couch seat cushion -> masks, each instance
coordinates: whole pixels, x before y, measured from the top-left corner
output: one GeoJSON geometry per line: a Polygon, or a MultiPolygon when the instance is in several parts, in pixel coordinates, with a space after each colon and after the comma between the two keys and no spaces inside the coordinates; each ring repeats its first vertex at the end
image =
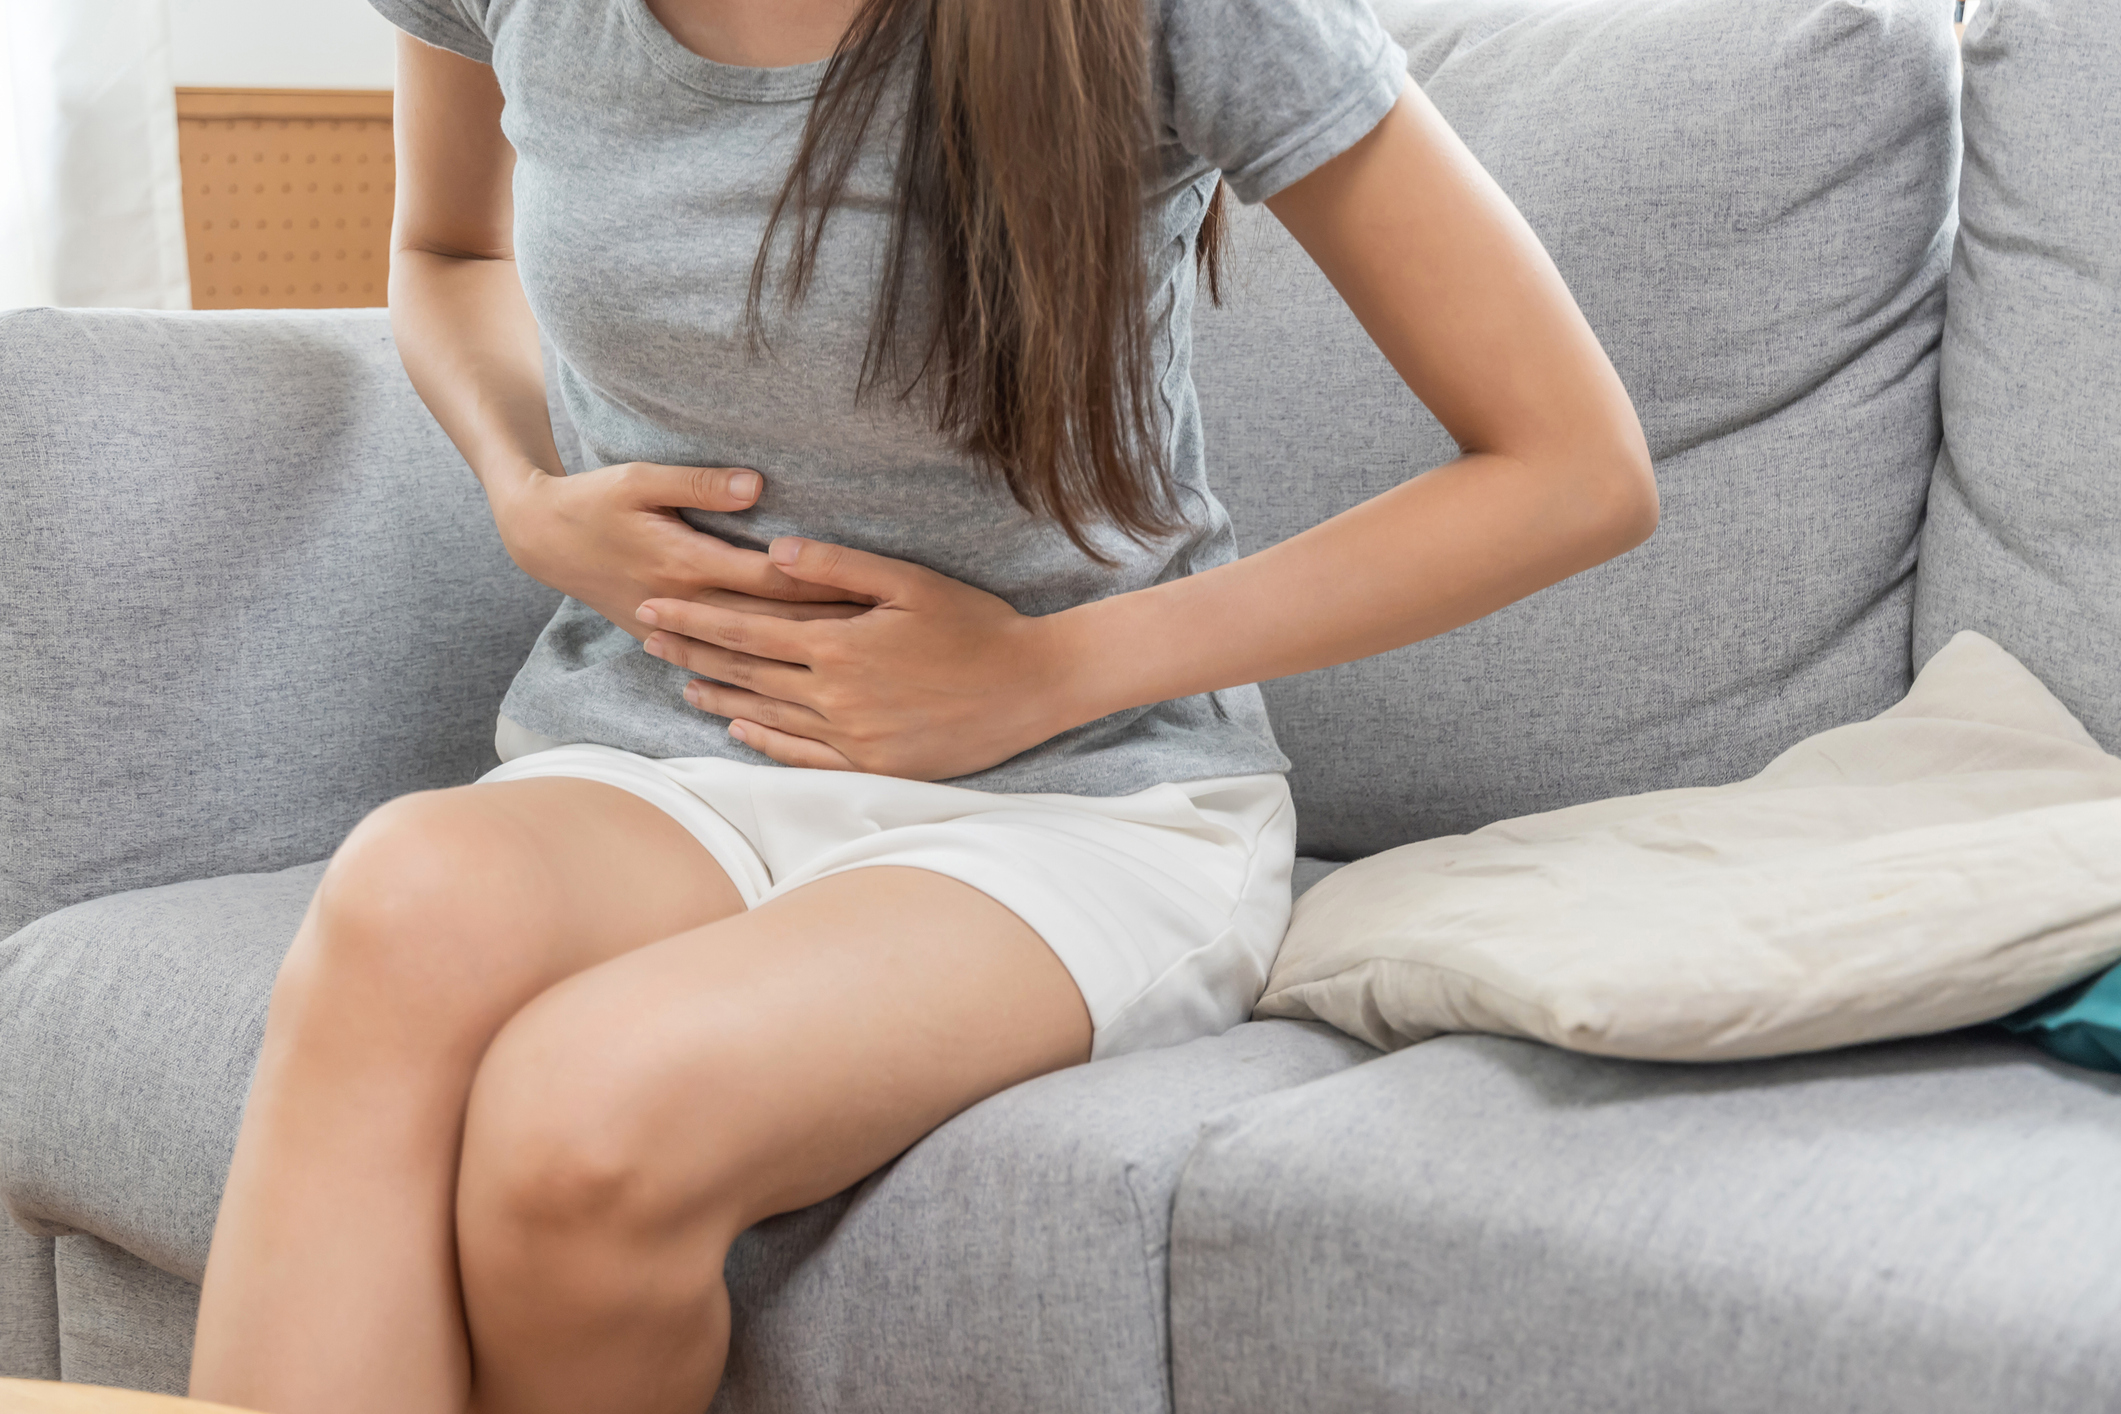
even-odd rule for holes
{"type": "Polygon", "coordinates": [[[263,1026],[271,985],[324,866],[312,863],[276,873],[227,876],[117,894],[47,914],[0,944],[0,1195],[17,1219],[55,1234],[90,1232],[169,1272],[195,1280],[200,1277],[263,1026]]]}
{"type": "MultiPolygon", "coordinates": [[[[1165,1254],[1173,1189],[1206,1116],[1229,1105],[1330,1074],[1376,1053],[1322,1027],[1278,1021],[1242,1026],[1224,1036],[1061,1072],[1001,1094],[959,1116],[854,1191],[754,1229],[733,1252],[729,1272],[737,1312],[732,1361],[719,1411],[807,1410],[1160,1411],[1168,1408],[1165,1254]]],[[[0,944],[0,1191],[17,1215],[49,1231],[85,1231],[193,1283],[200,1277],[275,974],[322,867],[310,865],[276,874],[233,876],[128,893],[67,908],[0,944]]]]}
{"type": "Polygon", "coordinates": [[[2121,1384],[2121,1208],[2112,1198],[2121,1163],[2121,1079],[2066,1068],[1995,1031],[1792,1059],[1698,1068],[1593,1058],[1497,1037],[1449,1037],[1242,1107],[1214,1121],[1189,1166],[1174,1216],[1171,1265],[1174,1380],[1179,1411],[1458,1414],[1791,1414],[2072,1414],[2115,1407],[2121,1384]]]}

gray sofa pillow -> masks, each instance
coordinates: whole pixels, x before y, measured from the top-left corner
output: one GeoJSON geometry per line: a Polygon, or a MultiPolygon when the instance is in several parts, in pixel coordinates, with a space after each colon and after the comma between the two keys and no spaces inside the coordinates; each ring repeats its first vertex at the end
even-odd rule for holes
{"type": "MultiPolygon", "coordinates": [[[[1379,5],[1427,92],[1519,205],[1552,252],[1636,401],[1658,464],[1664,523],[1646,547],[1461,631],[1375,659],[1267,685],[1268,703],[1291,759],[1304,853],[1339,859],[1592,798],[1742,778],[1809,733],[1879,712],[1906,692],[1913,553],[1937,437],[1935,361],[1952,218],[1956,76],[1946,0],[1420,0],[1379,5]]],[[[1254,209],[1237,219],[1234,292],[1223,310],[1200,313],[1195,363],[1214,479],[1249,550],[1296,532],[1456,454],[1452,442],[1409,394],[1322,278],[1271,218],[1254,209]]]]}
{"type": "Polygon", "coordinates": [[[491,763],[495,707],[558,598],[516,570],[498,541],[478,485],[405,381],[383,312],[169,314],[26,309],[0,321],[0,846],[0,938],[54,908],[107,893],[211,875],[276,869],[325,856],[365,810],[400,792],[467,781],[491,763]]]}
{"type": "Polygon", "coordinates": [[[1966,31],[1961,225],[1951,273],[1942,360],[1943,437],[1922,545],[1915,628],[1916,657],[1925,661],[1963,628],[1991,636],[2034,671],[2109,751],[2121,752],[2121,9],[2107,0],[1985,0],[1966,31]]]}

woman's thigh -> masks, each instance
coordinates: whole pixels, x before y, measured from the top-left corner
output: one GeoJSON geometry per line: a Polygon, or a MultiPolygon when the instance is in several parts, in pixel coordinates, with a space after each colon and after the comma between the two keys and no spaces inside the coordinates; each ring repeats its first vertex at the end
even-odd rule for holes
{"type": "Polygon", "coordinates": [[[579,1242],[611,1252],[624,1270],[652,1250],[680,1251],[711,1278],[725,1244],[750,1223],[824,1199],[875,1170],[954,1113],[1016,1082],[1087,1059],[1093,1035],[1088,1012],[1069,973],[1029,925],[970,885],[917,868],[876,867],[827,877],[718,924],[687,931],[582,972],[538,997],[506,1026],[483,1060],[469,1109],[459,1193],[459,1231],[475,1331],[480,1297],[531,1273],[514,1268],[579,1242]]]}

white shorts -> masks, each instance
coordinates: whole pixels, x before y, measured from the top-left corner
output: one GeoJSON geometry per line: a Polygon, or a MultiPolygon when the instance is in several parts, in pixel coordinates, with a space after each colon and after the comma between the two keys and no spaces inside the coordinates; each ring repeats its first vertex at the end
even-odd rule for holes
{"type": "Polygon", "coordinates": [[[597,745],[557,745],[516,755],[530,734],[504,721],[501,743],[510,760],[481,779],[487,782],[553,776],[605,781],[661,808],[696,837],[728,874],[749,908],[822,877],[871,866],[917,867],[960,880],[1002,903],[1038,933],[1068,969],[1084,998],[1094,1027],[1093,1060],[1217,1034],[1246,1019],[1261,992],[1290,917],[1295,811],[1283,777],[1267,774],[1166,784],[1121,797],[993,793],[874,775],[743,764],[718,758],[654,759],[597,745]]]}

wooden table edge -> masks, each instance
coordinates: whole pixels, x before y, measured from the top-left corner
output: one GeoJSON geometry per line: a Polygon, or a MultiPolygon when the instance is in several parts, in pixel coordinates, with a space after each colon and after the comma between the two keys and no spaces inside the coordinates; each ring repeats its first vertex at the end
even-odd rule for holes
{"type": "Polygon", "coordinates": [[[0,1414],[254,1414],[231,1406],[102,1386],[0,1378],[0,1414]]]}

